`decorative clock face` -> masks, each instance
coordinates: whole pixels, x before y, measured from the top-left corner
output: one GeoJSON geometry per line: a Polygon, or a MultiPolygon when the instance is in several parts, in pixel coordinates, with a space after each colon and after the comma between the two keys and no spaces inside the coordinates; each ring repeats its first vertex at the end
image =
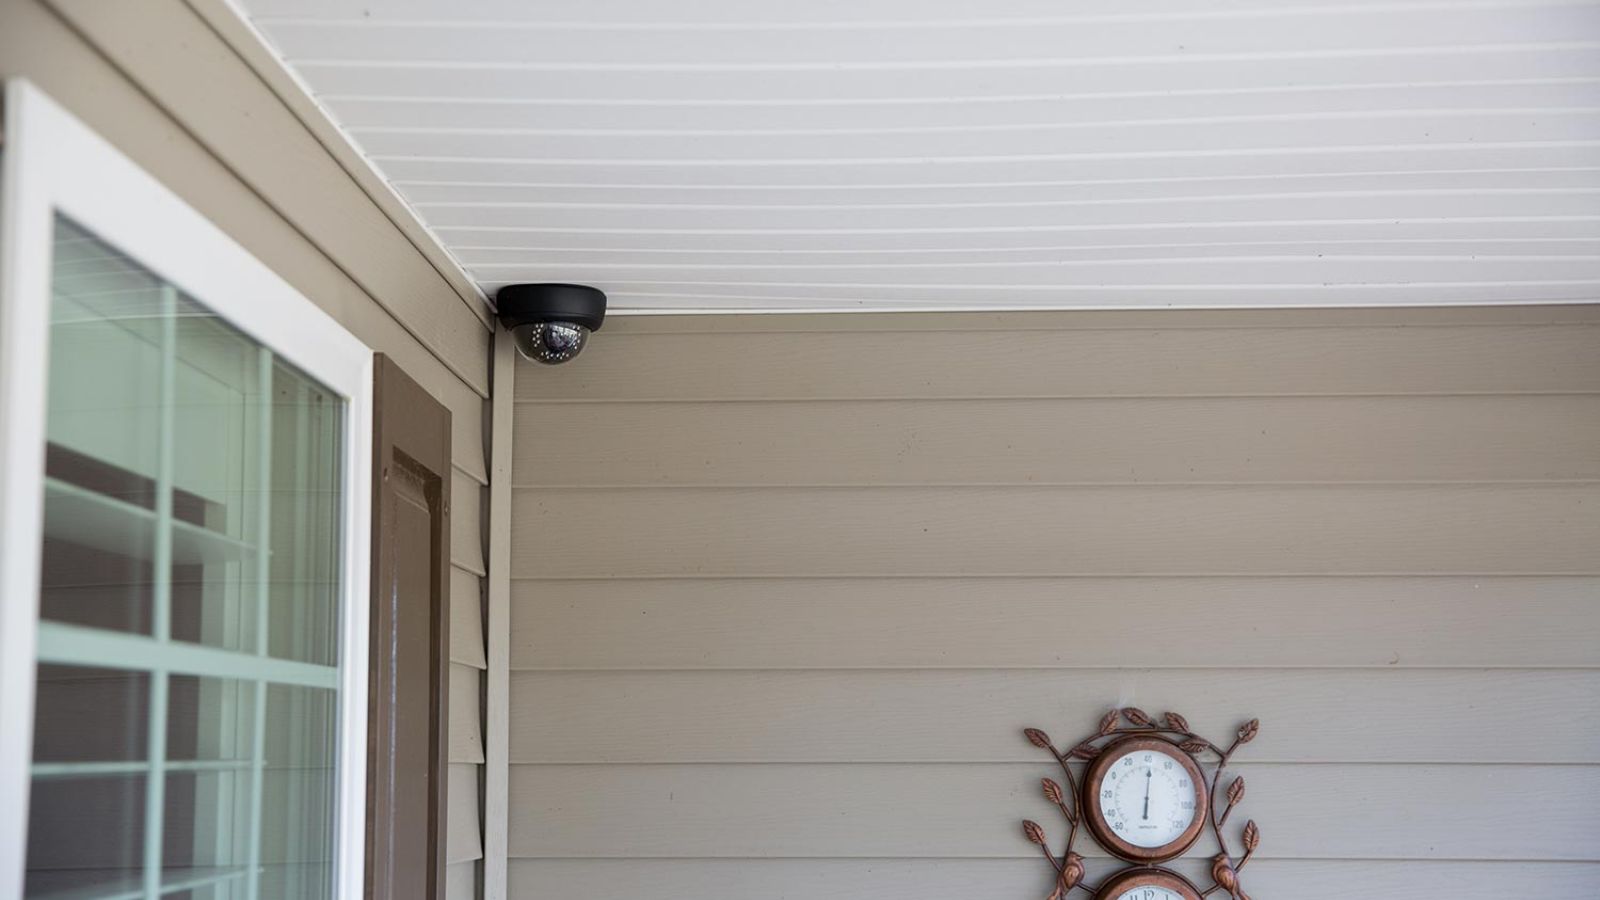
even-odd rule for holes
{"type": "Polygon", "coordinates": [[[1202,900],[1201,895],[1191,882],[1171,870],[1158,867],[1138,867],[1120,872],[1108,879],[1096,895],[1096,900],[1202,900]]]}
{"type": "MultiPolygon", "coordinates": [[[[1105,771],[1098,786],[1101,811],[1112,832],[1132,845],[1142,848],[1159,848],[1175,842],[1194,821],[1197,811],[1195,786],[1189,771],[1178,761],[1176,753],[1166,753],[1156,747],[1129,752],[1114,761],[1105,771]]],[[[1167,900],[1153,896],[1151,900],[1167,900]]]]}
{"type": "Polygon", "coordinates": [[[1135,886],[1118,895],[1114,900],[1186,900],[1183,895],[1174,890],[1159,886],[1135,886]]]}
{"type": "Polygon", "coordinates": [[[1178,856],[1194,843],[1204,826],[1209,796],[1203,773],[1194,759],[1171,742],[1154,735],[1123,738],[1106,745],[1090,765],[1082,783],[1086,825],[1098,842],[1116,856],[1134,862],[1158,862],[1178,856]]]}

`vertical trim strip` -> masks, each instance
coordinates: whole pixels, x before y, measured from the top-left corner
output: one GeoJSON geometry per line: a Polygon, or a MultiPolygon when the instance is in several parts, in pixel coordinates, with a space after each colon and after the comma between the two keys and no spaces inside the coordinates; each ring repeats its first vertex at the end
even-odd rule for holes
{"type": "Polygon", "coordinates": [[[16,79],[6,84],[4,146],[0,159],[0,724],[0,797],[7,798],[0,806],[0,900],[20,899],[23,889],[34,715],[36,631],[43,513],[46,390],[53,223],[50,216],[50,184],[35,174],[51,152],[50,122],[40,118],[40,99],[27,83],[16,79]]]}
{"type": "Polygon", "coordinates": [[[363,350],[358,389],[349,397],[344,424],[344,543],[342,550],[344,594],[341,603],[339,666],[339,817],[338,874],[333,897],[365,897],[366,871],[366,681],[371,640],[370,612],[373,528],[373,353],[363,350]]]}
{"type": "Polygon", "coordinates": [[[343,583],[340,662],[340,723],[338,771],[339,791],[335,898],[358,898],[365,896],[367,744],[370,619],[373,412],[374,355],[363,349],[358,388],[349,396],[344,425],[342,545],[343,583]]]}
{"type": "Polygon", "coordinates": [[[511,518],[511,485],[515,352],[509,332],[501,328],[495,333],[491,388],[491,441],[488,530],[489,544],[486,629],[487,635],[487,662],[485,704],[485,755],[483,900],[507,900],[509,771],[509,634],[511,518]]]}

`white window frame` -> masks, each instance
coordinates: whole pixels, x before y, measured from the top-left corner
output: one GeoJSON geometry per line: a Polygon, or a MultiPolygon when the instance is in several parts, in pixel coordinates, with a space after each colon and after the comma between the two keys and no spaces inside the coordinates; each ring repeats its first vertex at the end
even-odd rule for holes
{"type": "Polygon", "coordinates": [[[370,571],[372,350],[180,198],[31,84],[19,79],[5,83],[4,145],[0,149],[0,900],[21,900],[25,870],[43,514],[44,464],[53,231],[57,215],[65,216],[116,248],[316,380],[345,401],[342,471],[344,490],[338,686],[340,690],[334,897],[363,897],[365,817],[369,575],[370,571]]]}

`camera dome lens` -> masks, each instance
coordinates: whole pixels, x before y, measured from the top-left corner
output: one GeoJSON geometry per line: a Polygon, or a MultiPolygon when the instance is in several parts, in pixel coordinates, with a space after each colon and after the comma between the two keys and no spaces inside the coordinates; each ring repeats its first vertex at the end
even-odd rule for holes
{"type": "Polygon", "coordinates": [[[538,322],[520,325],[512,329],[512,335],[519,352],[529,360],[550,365],[563,363],[578,355],[585,345],[590,332],[586,327],[567,322],[538,322]]]}

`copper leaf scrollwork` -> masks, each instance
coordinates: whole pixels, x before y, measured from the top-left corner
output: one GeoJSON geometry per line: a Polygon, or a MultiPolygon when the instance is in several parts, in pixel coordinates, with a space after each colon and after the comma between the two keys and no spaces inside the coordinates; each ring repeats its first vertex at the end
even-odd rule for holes
{"type": "Polygon", "coordinates": [[[1083,858],[1073,850],[1083,815],[1074,763],[1095,759],[1112,740],[1127,735],[1153,735],[1169,739],[1185,752],[1198,759],[1207,754],[1214,758],[1208,782],[1203,786],[1211,798],[1208,824],[1216,839],[1219,851],[1212,859],[1211,874],[1213,883],[1201,893],[1203,897],[1222,891],[1234,900],[1251,900],[1241,887],[1241,875],[1261,843],[1260,829],[1253,819],[1246,822],[1239,837],[1244,852],[1235,857],[1225,830],[1229,816],[1246,798],[1246,781],[1241,775],[1227,782],[1223,774],[1238,748],[1258,737],[1260,722],[1253,718],[1239,727],[1225,748],[1195,733],[1184,716],[1167,710],[1158,721],[1137,707],[1109,709],[1099,720],[1095,733],[1062,752],[1044,731],[1034,728],[1023,729],[1030,744],[1051,754],[1065,778],[1066,787],[1051,777],[1041,779],[1042,794],[1060,811],[1067,826],[1067,839],[1059,857],[1051,849],[1043,826],[1029,819],[1022,823],[1026,840],[1039,846],[1057,875],[1049,900],[1063,900],[1076,888],[1094,894],[1098,889],[1084,882],[1083,858]],[[1217,790],[1226,781],[1225,803],[1216,803],[1217,790]]]}

